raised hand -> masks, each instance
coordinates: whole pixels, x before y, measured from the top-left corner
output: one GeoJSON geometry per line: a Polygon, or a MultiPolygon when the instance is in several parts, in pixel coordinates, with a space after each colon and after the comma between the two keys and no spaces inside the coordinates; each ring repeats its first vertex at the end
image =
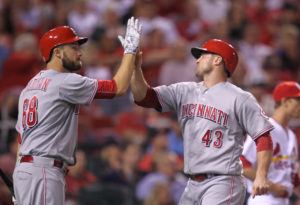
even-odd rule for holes
{"type": "Polygon", "coordinates": [[[128,20],[126,32],[125,38],[119,35],[118,38],[120,41],[124,49],[124,54],[130,53],[135,55],[139,46],[141,37],[142,27],[139,23],[138,19],[134,19],[134,17],[132,17],[128,20]]]}

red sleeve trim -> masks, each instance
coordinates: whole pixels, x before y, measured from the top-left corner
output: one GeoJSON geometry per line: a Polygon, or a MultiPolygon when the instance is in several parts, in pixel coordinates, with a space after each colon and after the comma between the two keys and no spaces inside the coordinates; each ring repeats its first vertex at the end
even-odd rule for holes
{"type": "Polygon", "coordinates": [[[18,133],[18,143],[21,144],[22,142],[22,141],[20,133],[18,133]]]}
{"type": "Polygon", "coordinates": [[[258,138],[255,140],[257,148],[257,152],[268,150],[273,150],[273,144],[272,139],[270,135],[270,132],[266,132],[266,133],[262,135],[258,138]]]}
{"type": "Polygon", "coordinates": [[[146,108],[154,108],[158,110],[159,111],[161,111],[162,108],[159,102],[158,97],[156,93],[152,87],[148,86],[147,92],[145,98],[141,101],[137,102],[137,101],[134,102],[138,105],[146,108]]]}
{"type": "Polygon", "coordinates": [[[252,164],[242,155],[241,154],[240,159],[242,162],[243,168],[247,168],[252,167],[252,164]]]}
{"type": "Polygon", "coordinates": [[[114,97],[116,95],[117,87],[115,80],[114,79],[112,80],[98,80],[98,86],[97,91],[95,97],[95,99],[110,99],[114,97]]]}

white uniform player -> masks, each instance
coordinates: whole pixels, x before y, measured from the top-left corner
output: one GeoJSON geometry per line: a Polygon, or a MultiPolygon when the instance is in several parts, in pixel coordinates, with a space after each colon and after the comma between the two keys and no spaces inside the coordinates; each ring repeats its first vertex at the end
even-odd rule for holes
{"type": "MultiPolygon", "coordinates": [[[[153,107],[162,112],[175,111],[183,133],[184,143],[184,171],[190,178],[187,186],[183,194],[179,203],[180,205],[209,204],[242,204],[244,200],[246,187],[242,175],[242,166],[239,157],[242,152],[243,142],[243,137],[247,133],[251,136],[253,140],[258,140],[263,136],[270,140],[267,134],[273,127],[262,113],[261,108],[251,94],[241,89],[226,81],[228,76],[234,71],[238,61],[238,57],[234,48],[229,44],[220,40],[213,39],[208,41],[202,48],[193,48],[192,53],[197,60],[198,66],[196,72],[196,76],[202,76],[204,81],[199,83],[191,82],[179,83],[168,86],[159,86],[152,89],[143,78],[140,69],[135,69],[131,84],[133,94],[137,104],[146,107],[153,107]]],[[[259,173],[254,187],[257,194],[262,194],[266,192],[267,188],[265,184],[267,171],[269,162],[260,164],[264,174],[259,173]]],[[[267,159],[271,159],[271,150],[264,150],[260,154],[267,159]]],[[[270,146],[268,149],[272,146],[271,141],[268,141],[270,146]]]]}
{"type": "Polygon", "coordinates": [[[141,27],[136,19],[130,18],[128,24],[125,39],[121,37],[122,43],[126,45],[122,62],[118,71],[112,80],[99,80],[87,78],[72,72],[81,69],[81,57],[82,53],[79,46],[87,41],[87,38],[77,36],[73,29],[67,26],[63,26],[55,28],[49,31],[41,38],[40,45],[40,49],[46,64],[47,69],[42,71],[32,78],[20,95],[19,102],[19,113],[16,128],[19,133],[19,142],[21,143],[19,151],[19,156],[13,176],[14,182],[14,187],[17,203],[22,204],[39,205],[44,204],[59,205],[64,204],[66,166],[74,165],[76,163],[75,154],[77,142],[77,136],[79,105],[87,105],[91,103],[94,98],[111,98],[120,96],[125,94],[128,87],[133,70],[136,50],[139,45],[141,32],[141,27]]]}
{"type": "MultiPolygon", "coordinates": [[[[265,195],[254,197],[256,198],[249,197],[248,202],[249,205],[258,205],[262,204],[275,205],[289,205],[289,197],[292,195],[294,187],[297,183],[298,179],[297,173],[298,163],[298,144],[296,136],[291,129],[287,127],[288,121],[294,117],[299,118],[300,116],[300,86],[295,82],[282,82],[274,89],[274,99],[277,104],[273,118],[270,118],[270,122],[274,125],[275,129],[270,132],[274,146],[273,147],[273,155],[272,162],[269,169],[268,178],[270,182],[270,192],[265,195]]],[[[257,166],[257,158],[255,144],[249,137],[245,140],[244,149],[242,154],[245,159],[249,162],[255,170],[257,166]]],[[[247,189],[250,194],[251,192],[252,180],[247,179],[247,189]]],[[[245,163],[245,176],[249,178],[249,168],[245,163]]]]}

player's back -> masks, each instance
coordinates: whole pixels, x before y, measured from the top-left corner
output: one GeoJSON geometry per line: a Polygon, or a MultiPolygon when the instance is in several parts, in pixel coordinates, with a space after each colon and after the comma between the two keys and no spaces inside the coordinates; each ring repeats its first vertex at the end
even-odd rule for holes
{"type": "Polygon", "coordinates": [[[77,74],[58,72],[49,68],[49,70],[44,70],[39,73],[33,78],[30,81],[20,95],[19,104],[19,111],[18,122],[16,127],[22,137],[22,145],[20,151],[20,155],[29,155],[61,158],[72,163],[72,157],[73,151],[76,145],[77,132],[78,114],[79,106],[65,101],[61,89],[61,84],[65,81],[67,76],[77,74]]]}

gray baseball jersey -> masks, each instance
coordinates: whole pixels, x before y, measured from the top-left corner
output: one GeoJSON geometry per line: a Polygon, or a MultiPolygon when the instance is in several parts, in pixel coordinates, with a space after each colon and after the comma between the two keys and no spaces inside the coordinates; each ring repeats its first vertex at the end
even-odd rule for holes
{"type": "Polygon", "coordinates": [[[61,159],[70,165],[75,163],[74,154],[77,141],[78,118],[79,108],[79,104],[90,104],[97,90],[98,85],[97,80],[85,77],[72,73],[63,73],[50,69],[42,71],[32,78],[20,95],[19,104],[19,113],[16,128],[21,135],[22,139],[22,143],[19,153],[21,156],[28,155],[61,159]]]}
{"type": "Polygon", "coordinates": [[[186,82],[165,86],[161,86],[154,88],[158,96],[163,112],[174,110],[177,112],[178,120],[183,133],[184,143],[184,172],[188,174],[205,173],[211,173],[229,175],[241,175],[242,169],[242,164],[239,158],[242,152],[244,135],[248,134],[254,139],[265,133],[273,128],[255,99],[251,94],[243,90],[228,82],[221,82],[212,87],[208,88],[204,87],[202,82],[198,83],[192,82],[186,82]]]}

